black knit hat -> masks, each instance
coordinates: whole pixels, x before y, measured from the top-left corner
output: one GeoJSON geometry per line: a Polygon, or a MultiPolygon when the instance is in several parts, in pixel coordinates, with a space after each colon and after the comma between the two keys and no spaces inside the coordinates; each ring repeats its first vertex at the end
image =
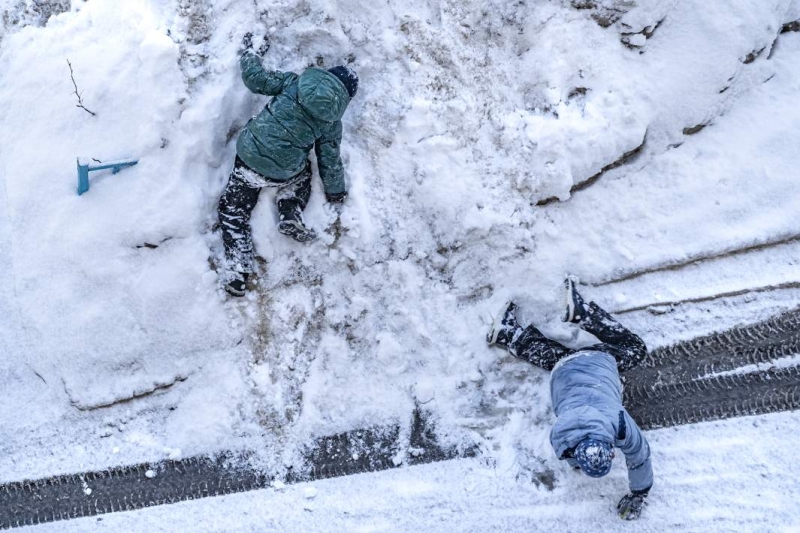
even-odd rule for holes
{"type": "Polygon", "coordinates": [[[351,69],[349,67],[340,65],[327,70],[339,79],[343,83],[347,90],[349,97],[353,98],[357,92],[358,86],[358,75],[351,69]]]}

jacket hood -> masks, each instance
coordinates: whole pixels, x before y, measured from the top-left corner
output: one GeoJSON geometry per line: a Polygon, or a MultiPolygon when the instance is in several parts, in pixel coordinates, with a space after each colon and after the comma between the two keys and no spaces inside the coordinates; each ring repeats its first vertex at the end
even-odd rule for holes
{"type": "Polygon", "coordinates": [[[313,118],[326,122],[335,122],[341,119],[349,103],[350,99],[344,84],[334,75],[325,70],[314,68],[310,68],[303,72],[298,81],[298,102],[313,118]]]}
{"type": "Polygon", "coordinates": [[[558,417],[551,431],[550,437],[551,443],[559,460],[567,449],[573,448],[584,439],[591,438],[610,445],[614,446],[614,428],[611,421],[596,408],[589,406],[583,406],[569,410],[558,417]]]}

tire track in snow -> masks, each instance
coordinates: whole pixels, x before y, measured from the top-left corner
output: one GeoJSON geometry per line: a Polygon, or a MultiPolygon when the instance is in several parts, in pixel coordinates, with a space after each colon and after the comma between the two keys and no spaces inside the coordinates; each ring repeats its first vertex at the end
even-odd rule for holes
{"type": "Polygon", "coordinates": [[[653,351],[642,366],[626,374],[625,405],[643,428],[663,427],[800,408],[800,366],[779,367],[753,370],[753,365],[769,363],[800,353],[800,309],[795,309],[768,320],[691,340],[653,351]]]}
{"type": "MultiPolygon", "coordinates": [[[[115,468],[108,470],[0,485],[0,529],[144,508],[154,506],[271,487],[279,489],[283,484],[317,480],[475,455],[476,448],[457,449],[439,444],[425,416],[416,410],[410,430],[405,432],[400,425],[358,430],[318,439],[299,451],[304,467],[297,470],[289,468],[282,472],[266,472],[251,466],[240,466],[247,457],[227,453],[216,458],[200,457],[115,468]]],[[[763,371],[696,378],[721,368],[735,368],[755,361],[762,362],[782,357],[796,350],[800,342],[800,310],[793,310],[770,320],[695,339],[653,351],[641,368],[626,373],[626,406],[643,428],[657,428],[800,408],[800,367],[772,368],[763,371]]]]}
{"type": "Polygon", "coordinates": [[[685,360],[673,360],[668,365],[633,370],[628,373],[630,382],[639,384],[648,383],[637,387],[652,386],[657,383],[672,383],[687,382],[718,373],[735,370],[744,366],[763,364],[800,353],[800,336],[795,335],[784,340],[764,346],[738,345],[731,347],[729,351],[708,351],[694,359],[685,360]]]}
{"type": "Polygon", "coordinates": [[[651,351],[641,366],[630,371],[627,375],[638,383],[648,376],[662,375],[667,368],[684,365],[686,370],[697,367],[699,373],[690,377],[707,373],[706,366],[717,362],[728,365],[723,370],[766,361],[760,354],[769,354],[772,359],[789,355],[785,351],[800,342],[800,309],[795,309],[762,322],[740,326],[718,333],[714,333],[651,351]]]}
{"type": "Polygon", "coordinates": [[[63,475],[37,480],[8,483],[0,486],[0,529],[5,529],[124,511],[132,511],[154,506],[268,488],[280,490],[284,485],[395,468],[404,465],[411,466],[475,455],[475,448],[458,449],[439,444],[425,415],[415,410],[410,429],[406,431],[399,425],[356,430],[318,439],[300,451],[305,467],[297,470],[289,468],[282,472],[268,472],[247,464],[247,454],[226,453],[216,457],[199,457],[113,468],[103,471],[63,475]]]}
{"type": "Polygon", "coordinates": [[[652,402],[649,397],[640,404],[629,406],[629,411],[642,428],[649,429],[680,425],[752,415],[763,414],[800,408],[800,373],[795,369],[771,371],[744,376],[732,376],[708,381],[702,380],[690,385],[683,384],[672,386],[658,402],[652,402]]]}

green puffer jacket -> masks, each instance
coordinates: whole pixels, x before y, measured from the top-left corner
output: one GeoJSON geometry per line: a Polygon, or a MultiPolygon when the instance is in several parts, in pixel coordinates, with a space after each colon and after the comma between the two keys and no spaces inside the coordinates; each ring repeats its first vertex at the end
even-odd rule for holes
{"type": "Polygon", "coordinates": [[[342,131],[341,119],[350,99],[344,84],[332,74],[323,69],[309,68],[299,76],[290,72],[268,71],[263,68],[259,58],[248,51],[241,58],[242,79],[249,90],[254,93],[274,96],[264,109],[245,126],[237,140],[237,154],[245,164],[260,174],[277,181],[287,180],[304,170],[311,147],[315,148],[319,170],[326,194],[338,194],[346,192],[343,167],[340,155],[342,131]]]}

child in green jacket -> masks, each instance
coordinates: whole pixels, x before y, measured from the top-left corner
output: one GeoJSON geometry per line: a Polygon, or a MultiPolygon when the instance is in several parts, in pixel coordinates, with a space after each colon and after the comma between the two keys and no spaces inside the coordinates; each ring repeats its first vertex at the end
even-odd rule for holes
{"type": "MultiPolygon", "coordinates": [[[[309,68],[299,75],[290,72],[270,71],[264,69],[258,56],[253,51],[251,33],[243,39],[244,50],[240,60],[243,81],[250,91],[273,97],[262,111],[250,120],[239,135],[234,167],[219,203],[219,216],[226,256],[225,290],[235,296],[244,296],[247,276],[253,272],[253,246],[249,221],[262,187],[275,187],[279,216],[278,231],[300,242],[307,242],[316,238],[316,233],[303,222],[302,213],[310,197],[312,172],[308,158],[310,150],[314,148],[327,200],[333,203],[342,203],[347,195],[340,149],[342,130],[341,118],[358,87],[358,77],[347,66],[338,66],[328,70],[309,68]]],[[[264,54],[268,48],[266,39],[258,54],[264,54]]]]}

